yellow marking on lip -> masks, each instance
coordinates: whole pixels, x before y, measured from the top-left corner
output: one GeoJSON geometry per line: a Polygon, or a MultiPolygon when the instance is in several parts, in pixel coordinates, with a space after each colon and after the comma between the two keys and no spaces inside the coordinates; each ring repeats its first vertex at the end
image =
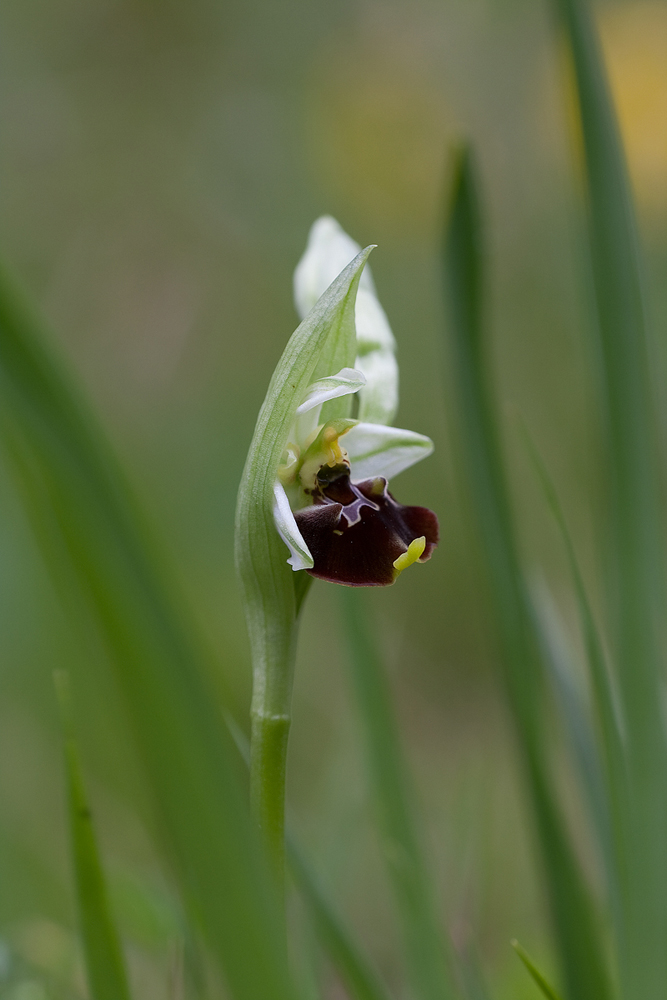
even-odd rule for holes
{"type": "Polygon", "coordinates": [[[406,551],[399,556],[393,563],[395,574],[394,578],[397,578],[400,573],[421,558],[426,546],[426,540],[425,535],[412,540],[409,545],[406,551]]]}

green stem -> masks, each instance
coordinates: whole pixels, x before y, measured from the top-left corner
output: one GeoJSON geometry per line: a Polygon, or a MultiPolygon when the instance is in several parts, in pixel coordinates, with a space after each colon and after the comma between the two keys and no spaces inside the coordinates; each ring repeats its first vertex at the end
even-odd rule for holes
{"type": "Polygon", "coordinates": [[[286,762],[290,718],[288,714],[266,714],[261,710],[252,710],[250,777],[251,800],[254,813],[258,821],[270,860],[282,887],[285,867],[284,829],[286,762]]]}
{"type": "MultiPolygon", "coordinates": [[[[280,893],[284,892],[285,859],[284,828],[286,765],[295,659],[300,609],[309,587],[310,578],[303,582],[304,572],[288,577],[288,599],[282,605],[272,602],[263,606],[261,619],[253,621],[249,616],[253,671],[253,691],[251,707],[250,794],[253,812],[260,829],[267,856],[274,872],[280,893]]],[[[273,530],[267,533],[267,551],[277,548],[283,564],[282,542],[273,530]]],[[[291,570],[285,564],[285,570],[291,574],[291,570]]]]}

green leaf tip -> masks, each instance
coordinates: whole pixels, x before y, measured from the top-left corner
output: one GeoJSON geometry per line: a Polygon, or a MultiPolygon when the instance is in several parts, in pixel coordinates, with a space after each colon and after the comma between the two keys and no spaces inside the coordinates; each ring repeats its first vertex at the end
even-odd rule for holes
{"type": "Polygon", "coordinates": [[[81,772],[77,743],[75,738],[69,678],[66,671],[55,671],[54,678],[64,737],[65,763],[68,791],[68,805],[72,855],[84,955],[91,1000],[130,1000],[129,986],[119,937],[110,908],[107,890],[90,809],[81,772]]]}
{"type": "Polygon", "coordinates": [[[510,943],[533,979],[547,1000],[563,1000],[556,991],[549,983],[521,945],[515,938],[510,943]]]}

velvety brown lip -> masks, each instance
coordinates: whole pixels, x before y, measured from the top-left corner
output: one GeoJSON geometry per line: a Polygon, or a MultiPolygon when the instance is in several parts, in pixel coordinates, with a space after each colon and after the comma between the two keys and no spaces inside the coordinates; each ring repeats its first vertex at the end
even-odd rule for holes
{"type": "Polygon", "coordinates": [[[348,586],[384,586],[392,584],[397,577],[394,561],[405,552],[412,541],[423,536],[427,541],[419,562],[425,562],[440,539],[437,516],[427,508],[399,504],[388,491],[386,479],[380,477],[352,483],[346,469],[341,468],[328,475],[313,494],[313,505],[295,512],[295,519],[314,560],[314,568],[307,570],[312,576],[348,586]]]}

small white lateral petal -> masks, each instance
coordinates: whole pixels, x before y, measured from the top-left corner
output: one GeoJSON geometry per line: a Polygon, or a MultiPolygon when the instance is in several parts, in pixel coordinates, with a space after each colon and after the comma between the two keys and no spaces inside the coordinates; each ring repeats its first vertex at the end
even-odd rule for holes
{"type": "Polygon", "coordinates": [[[325,402],[332,399],[357,392],[366,385],[366,378],[362,371],[350,368],[344,368],[334,375],[317,380],[308,387],[306,398],[298,407],[296,411],[297,416],[300,416],[316,406],[320,406],[325,402]]]}
{"type": "Polygon", "coordinates": [[[434,445],[428,437],[408,430],[372,423],[360,422],[345,434],[345,447],[351,463],[352,480],[357,480],[380,476],[390,479],[432,453],[434,445]]]}
{"type": "Polygon", "coordinates": [[[376,350],[358,357],[355,365],[366,376],[366,386],[359,392],[359,406],[358,417],[361,422],[388,425],[393,422],[398,408],[398,388],[399,378],[398,365],[394,354],[387,350],[376,350]]]}
{"type": "MultiPolygon", "coordinates": [[[[340,226],[331,216],[323,216],[316,221],[311,228],[306,249],[295,271],[294,278],[294,295],[297,311],[303,319],[319,298],[348,263],[359,253],[360,247],[340,226]]],[[[373,289],[373,282],[367,267],[360,278],[360,288],[373,289]]]]}
{"type": "Polygon", "coordinates": [[[285,491],[281,483],[277,480],[274,485],[274,495],[273,516],[276,527],[282,539],[289,548],[291,555],[287,560],[288,564],[292,566],[294,571],[313,568],[314,562],[313,558],[298,528],[285,491]]]}

